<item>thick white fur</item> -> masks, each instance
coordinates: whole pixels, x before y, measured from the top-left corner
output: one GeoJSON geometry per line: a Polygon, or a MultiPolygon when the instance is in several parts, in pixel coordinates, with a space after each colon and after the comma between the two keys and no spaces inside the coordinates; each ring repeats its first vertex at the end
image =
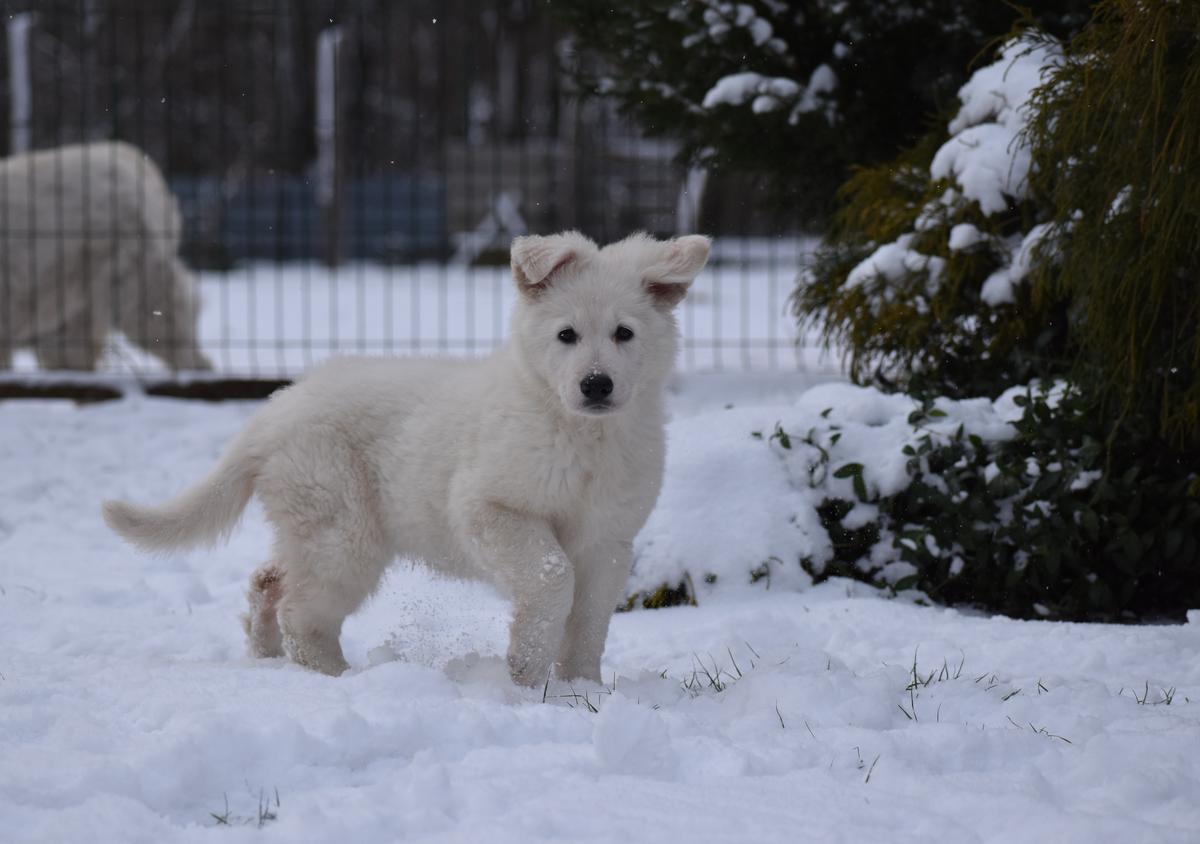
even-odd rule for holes
{"type": "Polygon", "coordinates": [[[542,683],[553,664],[560,677],[600,680],[600,661],[611,616],[629,573],[632,540],[649,514],[659,492],[664,460],[663,390],[676,354],[677,330],[671,310],[708,258],[709,240],[696,235],[662,243],[640,234],[601,249],[576,232],[549,237],[518,237],[512,248],[513,277],[522,292],[513,315],[511,342],[482,362],[345,358],[330,362],[272,398],[236,439],[209,478],[167,505],[144,508],[108,501],[103,509],[109,526],[143,549],[161,551],[215,538],[230,529],[254,490],[277,533],[273,557],[252,576],[246,625],[252,653],[263,657],[284,654],[319,671],[337,675],[347,667],[338,640],[343,620],[374,591],[387,564],[398,555],[421,560],[448,574],[490,580],[515,603],[507,661],[517,684],[542,683]],[[580,382],[590,375],[607,375],[614,382],[607,409],[586,406],[580,382]],[[579,336],[573,345],[558,339],[568,326],[579,336]],[[618,325],[631,329],[634,338],[618,342],[618,325]]]}
{"type": "Polygon", "coordinates": [[[0,163],[0,369],[10,367],[13,347],[31,346],[43,368],[93,370],[112,328],[121,330],[130,340],[174,369],[209,369],[210,364],[197,347],[195,326],[199,308],[190,275],[177,257],[181,220],[176,203],[155,164],[137,148],[117,141],[69,146],[10,157],[0,163]]]}

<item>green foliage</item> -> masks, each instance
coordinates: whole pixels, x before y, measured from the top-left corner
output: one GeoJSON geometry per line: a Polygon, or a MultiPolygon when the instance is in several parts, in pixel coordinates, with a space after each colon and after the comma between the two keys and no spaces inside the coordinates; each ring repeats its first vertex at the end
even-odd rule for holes
{"type": "Polygon", "coordinates": [[[839,191],[841,202],[825,243],[793,296],[793,311],[799,321],[819,327],[828,345],[847,350],[848,369],[854,381],[950,397],[995,396],[1011,385],[1064,371],[1070,360],[1066,298],[1030,285],[1018,285],[1015,304],[992,308],[981,300],[983,280],[1012,259],[1006,247],[1010,239],[1029,231],[1045,214],[1034,200],[1014,201],[1007,211],[987,216],[976,203],[964,201],[949,181],[930,178],[929,163],[948,135],[938,130],[889,164],[859,169],[839,191]],[[930,268],[913,270],[903,277],[856,286],[847,285],[848,274],[882,244],[894,242],[909,234],[911,249],[936,261],[937,283],[930,268]],[[950,249],[950,232],[959,224],[973,225],[985,238],[975,249],[950,249]]]}
{"type": "MultiPolygon", "coordinates": [[[[1183,471],[1146,431],[1124,429],[1118,439],[1117,459],[1109,460],[1103,440],[1108,429],[1076,391],[1051,399],[1039,394],[1017,400],[1025,409],[1014,439],[996,444],[959,432],[950,437],[925,429],[905,451],[910,484],[898,494],[868,502],[878,507],[879,518],[850,530],[842,524],[858,503],[836,499],[826,500],[818,511],[835,547],[834,559],[822,566],[805,565],[818,581],[834,575],[859,579],[896,591],[914,587],[941,603],[970,605],[1018,617],[1087,620],[1123,620],[1181,614],[1200,604],[1200,501],[1193,489],[1196,471],[1183,471]],[[912,567],[897,576],[895,559],[912,567]],[[890,572],[879,564],[889,560],[890,572]]],[[[919,433],[936,412],[928,402],[908,420],[919,433]]]]}
{"type": "Polygon", "coordinates": [[[995,395],[1008,386],[1044,376],[1068,377],[1094,398],[1115,429],[1123,421],[1150,425],[1175,449],[1200,446],[1200,228],[1200,181],[1186,176],[1200,170],[1200,4],[1106,0],[1033,96],[1021,145],[1034,160],[1027,187],[1004,210],[988,215],[956,193],[956,184],[930,177],[930,161],[948,135],[936,131],[888,164],[861,169],[844,185],[828,241],[793,297],[796,317],[819,326],[828,342],[846,349],[853,378],[928,395],[995,395]],[[1013,260],[1011,243],[1041,223],[1053,233],[1009,303],[991,306],[980,295],[988,275],[1013,260]],[[851,271],[881,245],[900,241],[931,262],[900,277],[855,286],[846,282],[851,271]],[[984,238],[976,248],[950,249],[950,231],[969,224],[984,238]]]}
{"type": "Polygon", "coordinates": [[[1092,23],[1069,45],[1068,58],[1035,97],[1036,116],[1029,130],[1035,165],[1032,179],[1034,190],[1046,197],[1054,219],[1067,233],[1059,265],[1043,282],[1048,295],[1078,303],[1081,365],[1108,413],[1120,417],[1143,416],[1176,447],[1200,446],[1200,201],[1200,38],[1200,3],[1169,0],[1107,0],[1099,5],[1092,23]]]}
{"type": "MultiPolygon", "coordinates": [[[[948,110],[968,65],[990,41],[1008,30],[1019,11],[1004,0],[913,0],[901,4],[859,0],[833,3],[823,0],[725,2],[721,0],[658,0],[619,4],[594,0],[575,0],[555,7],[572,29],[580,55],[574,67],[584,92],[612,97],[650,133],[680,139],[688,161],[703,162],[712,169],[763,176],[783,206],[822,221],[828,217],[837,186],[847,177],[851,165],[884,162],[922,137],[931,116],[948,110]],[[820,108],[793,115],[786,109],[762,111],[747,104],[703,108],[705,95],[722,77],[749,71],[806,85],[821,65],[831,68],[838,84],[820,108]]],[[[1045,0],[1031,13],[1042,26],[1065,35],[1086,20],[1087,0],[1045,0]]]]}
{"type": "MultiPolygon", "coordinates": [[[[912,484],[899,496],[881,502],[881,531],[894,533],[900,558],[915,567],[911,582],[939,601],[972,603],[1014,615],[1071,618],[1117,618],[1179,611],[1200,602],[1200,480],[1200,221],[1200,106],[1200,4],[1153,0],[1106,0],[1033,96],[1022,144],[1034,161],[1027,188],[1003,211],[987,216],[952,192],[956,185],[930,177],[930,161],[946,136],[936,132],[890,164],[861,170],[846,184],[827,246],[794,297],[796,315],[820,325],[827,340],[848,349],[853,377],[926,395],[990,395],[1039,375],[1066,378],[1076,387],[1056,406],[1032,399],[1014,440],[997,447],[962,436],[948,443],[926,434],[908,457],[912,484]],[[1015,291],[1015,302],[991,306],[980,297],[986,278],[1013,255],[992,248],[1042,225],[1053,235],[1015,291]],[[887,243],[902,243],[930,261],[874,284],[847,284],[852,268],[887,243]],[[950,250],[950,231],[967,223],[984,235],[980,248],[950,250]]],[[[877,577],[861,560],[837,573],[877,577]]]]}
{"type": "Polygon", "coordinates": [[[1116,459],[1108,461],[1102,439],[1110,432],[1078,393],[1068,393],[1055,407],[1043,397],[1027,398],[1016,439],[997,445],[960,435],[947,443],[926,434],[909,454],[908,469],[913,481],[904,492],[880,505],[887,523],[895,533],[897,552],[917,569],[915,584],[938,602],[974,604],[1015,616],[1084,619],[1113,619],[1180,614],[1200,600],[1200,500],[1188,492],[1196,474],[1181,470],[1143,431],[1122,430],[1116,459]]]}
{"type": "Polygon", "coordinates": [[[635,593],[627,598],[625,602],[616,608],[618,612],[627,612],[639,607],[646,609],[657,609],[675,606],[696,606],[695,589],[689,576],[674,586],[664,584],[651,591],[635,593]]]}
{"type": "Polygon", "coordinates": [[[881,528],[879,522],[873,520],[854,527],[846,526],[845,519],[855,507],[855,503],[834,498],[824,500],[817,511],[822,525],[830,537],[834,553],[833,558],[819,567],[810,560],[801,560],[802,567],[818,582],[832,576],[843,576],[861,579],[873,571],[870,561],[872,550],[881,540],[881,528]]]}

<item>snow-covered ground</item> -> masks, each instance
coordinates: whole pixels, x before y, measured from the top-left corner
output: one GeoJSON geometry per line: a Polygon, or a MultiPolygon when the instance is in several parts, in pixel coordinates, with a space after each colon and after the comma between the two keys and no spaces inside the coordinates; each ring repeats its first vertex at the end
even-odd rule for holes
{"type": "MultiPolygon", "coordinates": [[[[513,688],[502,663],[508,606],[482,586],[438,580],[402,563],[343,634],[352,671],[334,680],[281,661],[247,660],[237,619],[246,578],[268,548],[267,526],[253,509],[227,548],[152,559],[132,552],[103,528],[97,504],[105,495],[155,501],[200,476],[255,405],[210,405],[137,397],[83,408],[63,402],[0,402],[0,840],[9,841],[661,841],[1200,841],[1200,624],[1131,627],[1020,622],[893,600],[843,580],[808,589],[718,592],[698,606],[617,615],[604,661],[604,687],[550,685],[546,693],[513,688]]],[[[684,376],[673,391],[672,453],[682,456],[691,437],[726,435],[688,422],[729,403],[785,418],[810,376],[684,376]]],[[[765,499],[774,487],[709,491],[765,499]]]]}

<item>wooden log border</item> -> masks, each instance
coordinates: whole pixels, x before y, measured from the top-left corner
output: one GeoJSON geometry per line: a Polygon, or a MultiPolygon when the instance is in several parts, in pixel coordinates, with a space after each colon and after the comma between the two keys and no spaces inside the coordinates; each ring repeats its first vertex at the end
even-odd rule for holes
{"type": "Polygon", "coordinates": [[[75,380],[68,376],[56,376],[51,379],[29,379],[16,376],[0,377],[0,402],[11,400],[41,400],[60,399],[73,401],[78,404],[89,404],[116,400],[136,394],[158,397],[213,402],[265,399],[277,390],[289,385],[292,381],[279,379],[212,379],[177,381],[164,379],[141,382],[130,380],[87,377],[75,380]]]}

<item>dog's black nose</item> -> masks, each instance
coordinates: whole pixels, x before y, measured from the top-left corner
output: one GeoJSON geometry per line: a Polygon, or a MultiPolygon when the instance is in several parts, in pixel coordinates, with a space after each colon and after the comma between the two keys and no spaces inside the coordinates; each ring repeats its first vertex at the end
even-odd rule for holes
{"type": "Polygon", "coordinates": [[[591,373],[584,378],[580,384],[581,391],[588,400],[594,402],[606,399],[613,392],[613,380],[608,376],[601,373],[591,373]]]}

